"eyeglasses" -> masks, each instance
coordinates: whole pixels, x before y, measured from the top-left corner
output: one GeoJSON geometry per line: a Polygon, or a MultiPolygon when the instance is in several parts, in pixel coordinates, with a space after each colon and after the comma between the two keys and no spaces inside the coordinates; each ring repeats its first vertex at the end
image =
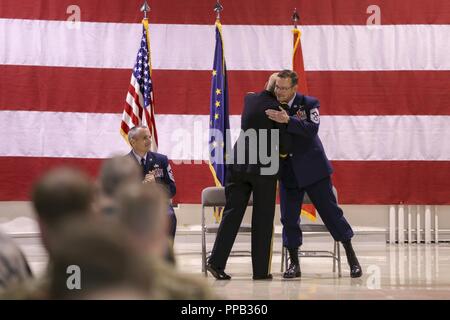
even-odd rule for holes
{"type": "Polygon", "coordinates": [[[275,89],[281,91],[287,91],[293,88],[293,86],[289,87],[281,87],[277,85],[275,85],[275,89]]]}

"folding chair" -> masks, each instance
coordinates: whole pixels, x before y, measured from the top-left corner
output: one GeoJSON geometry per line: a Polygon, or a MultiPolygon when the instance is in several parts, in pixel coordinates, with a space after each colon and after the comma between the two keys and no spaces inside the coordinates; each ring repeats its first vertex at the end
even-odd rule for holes
{"type": "MultiPolygon", "coordinates": [[[[214,209],[214,210],[220,207],[224,207],[226,202],[225,191],[225,187],[208,187],[202,190],[202,196],[201,200],[202,206],[202,218],[201,222],[202,242],[202,270],[206,277],[207,273],[206,269],[207,257],[211,251],[207,251],[206,244],[206,234],[217,234],[219,228],[219,224],[206,225],[205,212],[205,208],[209,207],[214,209]]],[[[251,224],[242,224],[239,229],[238,233],[251,234],[251,224]]],[[[252,252],[248,251],[243,251],[233,250],[229,256],[250,256],[252,252]]],[[[249,200],[248,206],[253,206],[252,195],[249,200]]]]}
{"type": "MultiPolygon", "coordinates": [[[[333,251],[315,250],[299,250],[299,258],[305,258],[309,257],[318,258],[329,258],[333,259],[333,273],[336,272],[336,264],[338,271],[338,278],[342,277],[341,266],[341,262],[340,245],[338,241],[334,241],[334,246],[333,251]]],[[[304,236],[309,234],[311,235],[330,234],[326,226],[322,224],[300,224],[304,236]]],[[[281,272],[287,270],[289,260],[288,255],[288,251],[281,242],[282,249],[281,260],[281,272]]],[[[304,204],[313,204],[306,192],[303,201],[304,204]]],[[[333,192],[337,200],[337,191],[333,186],[333,192]]]]}

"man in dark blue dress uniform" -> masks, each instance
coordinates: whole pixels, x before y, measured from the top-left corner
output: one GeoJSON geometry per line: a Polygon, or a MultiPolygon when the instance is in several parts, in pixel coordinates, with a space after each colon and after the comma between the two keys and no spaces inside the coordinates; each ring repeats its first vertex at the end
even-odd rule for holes
{"type": "Polygon", "coordinates": [[[279,102],[289,104],[287,110],[267,110],[266,113],[271,120],[287,125],[287,132],[292,135],[292,150],[287,157],[281,160],[280,171],[280,181],[281,221],[283,225],[283,245],[288,249],[291,263],[287,270],[283,275],[284,278],[293,278],[301,276],[298,254],[298,249],[302,244],[302,234],[300,224],[300,211],[305,192],[307,193],[333,238],[343,243],[350,268],[350,277],[360,277],[363,272],[351,244],[353,233],[352,228],[343,216],[343,211],[338,205],[332,190],[332,182],[330,176],[333,171],[331,164],[327,158],[318,133],[320,123],[319,110],[320,104],[316,98],[297,93],[298,76],[295,72],[288,70],[283,70],[278,75],[275,88],[275,93],[279,102]]]}

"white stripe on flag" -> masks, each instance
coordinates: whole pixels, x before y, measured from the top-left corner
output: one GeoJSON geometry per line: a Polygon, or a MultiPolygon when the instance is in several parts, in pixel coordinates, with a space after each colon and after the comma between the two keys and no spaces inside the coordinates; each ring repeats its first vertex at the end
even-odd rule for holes
{"type": "Polygon", "coordinates": [[[128,127],[130,129],[134,127],[136,125],[133,122],[131,117],[124,111],[123,115],[122,116],[122,121],[124,121],[128,127]]]}
{"type": "MultiPolygon", "coordinates": [[[[345,25],[302,26],[302,43],[306,70],[330,71],[335,70],[450,70],[450,43],[447,38],[450,33],[450,25],[384,25],[375,29],[367,26],[345,25]]],[[[104,68],[119,68],[132,69],[141,35],[141,24],[80,22],[80,29],[69,29],[65,21],[0,19],[0,43],[3,51],[0,57],[0,64],[104,68]]],[[[228,70],[279,70],[291,67],[292,38],[291,26],[224,25],[223,30],[228,70]]],[[[150,26],[152,42],[152,61],[154,69],[189,70],[210,70],[214,47],[214,25],[192,25],[156,24],[150,26]]]]}
{"type": "MultiPolygon", "coordinates": [[[[321,116],[320,135],[330,160],[374,160],[423,160],[450,161],[450,139],[442,139],[450,136],[450,116],[321,116]]],[[[119,138],[117,127],[121,120],[122,114],[70,113],[58,112],[0,111],[0,122],[10,124],[0,128],[0,156],[57,157],[86,158],[105,158],[117,153],[124,153],[128,151],[128,147],[124,140],[119,138]]],[[[208,160],[208,129],[209,115],[156,115],[156,122],[158,126],[159,152],[168,155],[169,159],[186,160],[208,160]]],[[[233,142],[239,132],[240,116],[230,116],[233,142]]]]}

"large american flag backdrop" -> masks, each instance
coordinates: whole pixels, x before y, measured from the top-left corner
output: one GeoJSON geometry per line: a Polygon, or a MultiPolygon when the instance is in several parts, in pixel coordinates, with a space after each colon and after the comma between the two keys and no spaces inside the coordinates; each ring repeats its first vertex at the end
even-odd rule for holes
{"type": "MultiPolygon", "coordinates": [[[[231,128],[238,128],[244,93],[261,89],[270,73],[292,65],[292,28],[290,19],[293,9],[297,8],[301,16],[302,43],[309,93],[321,100],[321,124],[320,135],[335,169],[334,179],[342,204],[450,204],[450,0],[225,0],[221,16],[228,72],[231,128]],[[381,27],[369,29],[366,25],[369,5],[378,5],[381,10],[381,27]]],[[[129,149],[119,133],[123,105],[142,32],[140,7],[143,0],[102,1],[98,0],[1,0],[0,9],[0,201],[27,200],[32,182],[47,169],[61,164],[76,165],[95,176],[103,159],[115,153],[125,153],[129,149]],[[78,5],[81,22],[75,26],[66,20],[73,18],[73,4],[78,5]]],[[[209,103],[214,42],[214,0],[149,0],[152,9],[149,15],[153,71],[154,94],[157,102],[155,111],[160,153],[166,153],[171,160],[178,187],[177,203],[199,203],[201,189],[214,184],[207,161],[209,103]]]]}

